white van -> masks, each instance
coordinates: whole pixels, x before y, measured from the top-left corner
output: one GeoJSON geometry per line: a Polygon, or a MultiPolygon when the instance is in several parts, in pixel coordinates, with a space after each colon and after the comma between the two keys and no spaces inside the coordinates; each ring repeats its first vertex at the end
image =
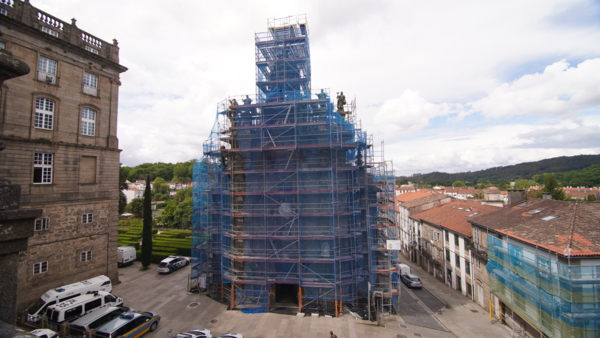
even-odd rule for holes
{"type": "Polygon", "coordinates": [[[46,292],[33,304],[27,309],[28,314],[26,319],[30,322],[37,322],[41,316],[45,313],[47,307],[81,295],[85,294],[89,291],[101,291],[112,292],[112,285],[110,280],[107,276],[101,275],[96,277],[86,280],[64,286],[57,287],[46,292]]]}
{"type": "Polygon", "coordinates": [[[136,252],[135,247],[131,246],[119,246],[117,250],[117,262],[119,267],[131,264],[136,260],[136,252]]]}
{"type": "Polygon", "coordinates": [[[66,321],[72,321],[98,308],[112,306],[117,307],[123,305],[123,299],[115,296],[110,293],[102,291],[89,291],[87,294],[76,297],[48,307],[46,312],[49,322],[56,324],[59,324],[66,321]]]}
{"type": "Polygon", "coordinates": [[[111,306],[105,307],[98,308],[83,316],[70,323],[69,329],[71,338],[84,338],[86,332],[97,328],[118,317],[123,313],[134,311],[135,310],[127,307],[114,307],[111,306]]]}

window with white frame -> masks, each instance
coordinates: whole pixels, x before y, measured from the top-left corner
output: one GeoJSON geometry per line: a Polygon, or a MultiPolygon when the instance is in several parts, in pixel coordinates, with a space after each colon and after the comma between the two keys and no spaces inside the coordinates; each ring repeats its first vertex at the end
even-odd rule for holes
{"type": "Polygon", "coordinates": [[[97,96],[97,87],[98,77],[95,75],[84,72],[83,92],[86,94],[90,95],[97,96]]]}
{"type": "Polygon", "coordinates": [[[86,252],[82,252],[80,256],[80,260],[83,262],[90,261],[92,258],[92,251],[84,251],[86,252]]]}
{"type": "Polygon", "coordinates": [[[47,153],[35,153],[34,158],[33,183],[38,184],[52,184],[53,159],[53,154],[47,153]]]}
{"type": "Polygon", "coordinates": [[[88,223],[92,223],[93,219],[93,215],[92,213],[82,214],[82,223],[84,224],[88,223]]]}
{"type": "Polygon", "coordinates": [[[476,259],[476,268],[479,270],[481,270],[481,261],[478,257],[474,258],[476,259]]]}
{"type": "Polygon", "coordinates": [[[3,8],[0,8],[0,14],[5,15],[6,17],[7,13],[7,10],[3,8]]]}
{"type": "Polygon", "coordinates": [[[57,67],[57,62],[53,60],[40,56],[38,63],[38,80],[49,83],[56,84],[57,67]]]}
{"type": "Polygon", "coordinates": [[[48,28],[44,26],[42,26],[41,29],[42,32],[46,33],[55,37],[57,37],[59,36],[58,32],[55,31],[48,28]]]}
{"type": "Polygon", "coordinates": [[[35,220],[35,231],[37,231],[48,230],[49,226],[50,219],[48,218],[39,218],[35,220]]]}
{"type": "Polygon", "coordinates": [[[96,112],[88,108],[82,108],[81,113],[81,134],[83,135],[94,136],[95,134],[95,128],[96,112]]]}
{"type": "Polygon", "coordinates": [[[5,49],[5,43],[0,41],[0,49],[5,49]]]}
{"type": "Polygon", "coordinates": [[[42,97],[36,98],[36,106],[34,127],[37,128],[52,130],[53,128],[54,103],[54,101],[42,97]]]}
{"type": "Polygon", "coordinates": [[[33,274],[35,275],[47,272],[48,270],[48,262],[46,261],[42,261],[44,262],[40,262],[33,264],[33,274]]]}

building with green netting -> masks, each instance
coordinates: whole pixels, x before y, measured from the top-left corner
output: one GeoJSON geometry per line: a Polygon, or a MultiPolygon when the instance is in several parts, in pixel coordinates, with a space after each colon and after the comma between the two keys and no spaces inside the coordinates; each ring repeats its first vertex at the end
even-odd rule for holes
{"type": "Polygon", "coordinates": [[[572,202],[543,199],[529,199],[472,221],[474,230],[473,234],[474,252],[481,259],[487,260],[484,270],[488,273],[491,312],[497,319],[506,323],[520,337],[562,337],[591,338],[600,336],[600,230],[599,226],[600,204],[589,202],[572,202]]]}
{"type": "Polygon", "coordinates": [[[231,308],[249,312],[277,311],[285,308],[298,312],[335,316],[345,308],[367,317],[382,319],[382,315],[397,312],[398,292],[394,271],[395,252],[387,252],[387,240],[398,238],[391,206],[394,190],[394,177],[391,163],[385,161],[381,153],[375,151],[370,137],[359,127],[354,102],[347,103],[342,93],[338,93],[335,108],[328,89],[312,90],[308,28],[305,15],[268,20],[268,32],[255,34],[256,94],[233,96],[217,104],[216,118],[210,137],[203,145],[203,155],[194,168],[192,282],[215,298],[227,302],[231,308]]]}

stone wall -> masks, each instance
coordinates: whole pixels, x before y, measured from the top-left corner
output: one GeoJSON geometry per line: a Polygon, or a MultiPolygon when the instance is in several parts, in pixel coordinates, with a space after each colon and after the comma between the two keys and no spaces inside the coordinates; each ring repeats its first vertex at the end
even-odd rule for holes
{"type": "Polygon", "coordinates": [[[29,241],[29,248],[18,255],[18,287],[17,310],[21,311],[47,290],[102,274],[109,276],[114,284],[118,282],[116,255],[117,250],[119,155],[117,132],[118,98],[121,73],[128,69],[118,64],[118,47],[115,40],[112,45],[79,29],[74,20],[69,24],[32,6],[28,1],[0,2],[7,13],[0,22],[0,40],[13,55],[32,66],[29,74],[5,82],[0,89],[0,142],[6,144],[6,149],[0,153],[0,175],[21,187],[21,204],[23,209],[43,209],[41,218],[49,219],[48,229],[37,229],[29,241]],[[33,183],[35,152],[53,154],[52,182],[33,183]],[[36,98],[45,98],[54,102],[52,129],[35,128],[36,98]],[[95,128],[92,136],[81,133],[82,108],[95,110],[95,128]],[[42,57],[56,62],[56,73],[52,81],[46,81],[39,71],[39,61],[42,57]],[[97,76],[96,93],[84,86],[85,73],[97,76]],[[47,261],[49,270],[33,275],[33,264],[47,261]],[[91,260],[81,261],[81,253],[91,251],[91,260]],[[92,221],[88,223],[82,220],[82,214],[92,214],[92,221]],[[55,36],[47,33],[48,29],[59,33],[55,36]]]}

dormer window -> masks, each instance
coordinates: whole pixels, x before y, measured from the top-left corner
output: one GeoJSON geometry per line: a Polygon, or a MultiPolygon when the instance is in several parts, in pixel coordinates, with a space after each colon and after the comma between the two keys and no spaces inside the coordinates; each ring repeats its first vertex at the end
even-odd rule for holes
{"type": "Polygon", "coordinates": [[[555,219],[559,217],[560,216],[554,215],[551,215],[541,218],[541,220],[546,221],[554,220],[555,219]]]}

